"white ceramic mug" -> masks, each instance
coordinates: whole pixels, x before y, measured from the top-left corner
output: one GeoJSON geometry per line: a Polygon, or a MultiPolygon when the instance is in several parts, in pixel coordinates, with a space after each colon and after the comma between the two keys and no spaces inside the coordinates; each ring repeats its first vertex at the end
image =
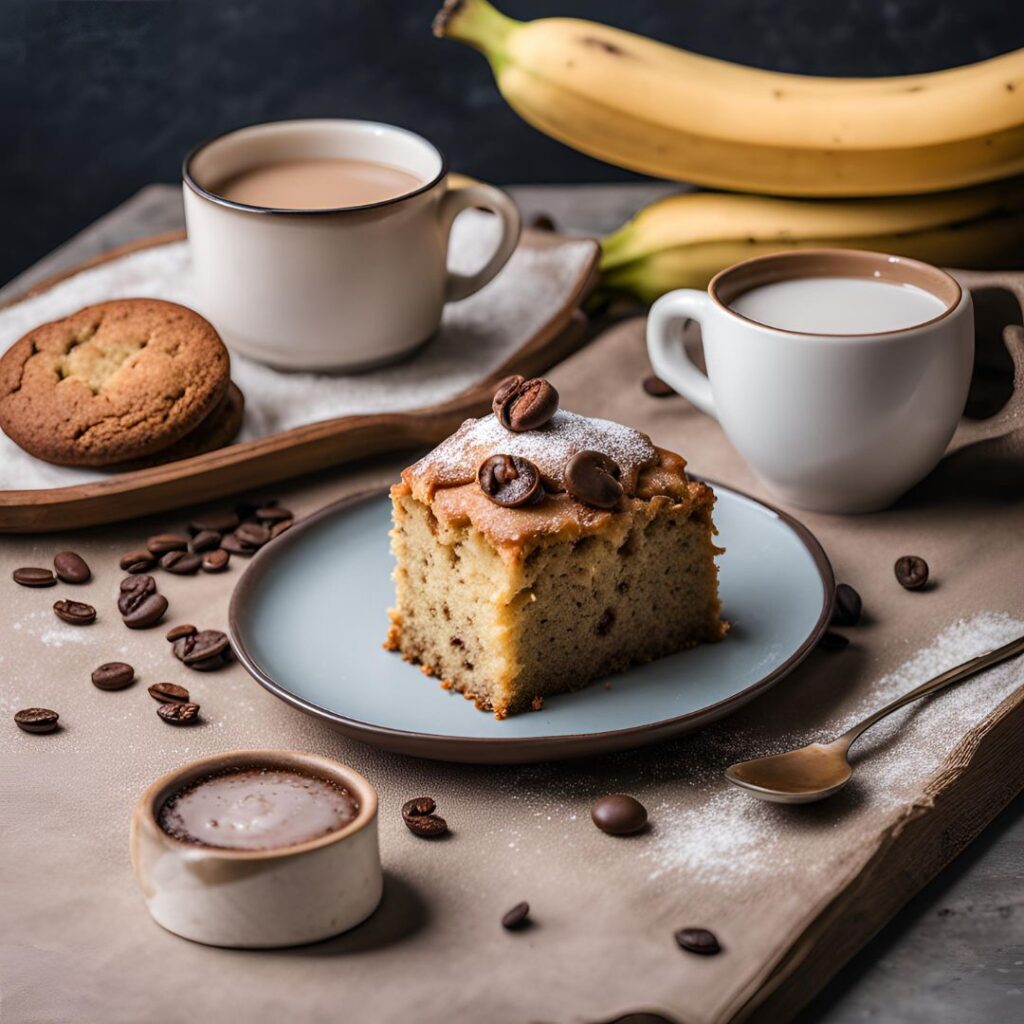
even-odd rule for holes
{"type": "Polygon", "coordinates": [[[732,443],[775,494],[792,505],[826,512],[867,512],[887,507],[938,464],[964,410],[973,364],[974,332],[971,296],[946,272],[914,260],[867,252],[822,249],[789,251],[750,259],[719,272],[705,291],[681,290],[666,294],[651,307],[646,343],[654,372],[705,413],[718,419],[732,443]],[[729,306],[743,292],[768,283],[816,276],[862,278],[915,285],[936,295],[944,305],[943,313],[918,326],[869,334],[813,334],[771,327],[743,317],[729,306]],[[699,371],[682,344],[682,328],[687,319],[699,322],[708,374],[699,371]]]}
{"type": "Polygon", "coordinates": [[[186,157],[183,168],[185,212],[200,306],[234,350],[282,369],[356,371],[393,361],[411,353],[438,329],[444,304],[466,298],[487,284],[507,262],[519,240],[520,218],[512,199],[494,187],[475,183],[456,188],[449,183],[444,156],[427,140],[407,130],[379,123],[348,120],[297,120],[258,125],[231,132],[197,147],[186,157]],[[424,184],[405,195],[364,206],[324,210],[279,210],[237,203],[216,194],[215,187],[237,173],[276,161],[328,157],[378,162],[408,171],[424,184]],[[493,255],[475,274],[461,274],[447,269],[448,235],[456,215],[471,206],[490,210],[500,218],[501,236],[493,255]]]}

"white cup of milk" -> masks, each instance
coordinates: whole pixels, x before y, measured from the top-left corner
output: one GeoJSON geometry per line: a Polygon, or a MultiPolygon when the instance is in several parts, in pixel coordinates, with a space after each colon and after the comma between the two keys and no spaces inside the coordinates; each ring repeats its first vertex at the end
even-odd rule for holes
{"type": "Polygon", "coordinates": [[[851,513],[884,509],[934,468],[947,447],[964,408],[973,365],[974,332],[971,294],[946,272],[912,259],[862,251],[822,249],[789,251],[750,259],[719,272],[705,292],[687,289],[666,293],[651,308],[647,329],[648,350],[655,373],[704,412],[718,419],[730,440],[774,494],[790,504],[817,511],[851,513]],[[698,370],[682,344],[682,326],[691,318],[701,325],[707,375],[698,370]]]}

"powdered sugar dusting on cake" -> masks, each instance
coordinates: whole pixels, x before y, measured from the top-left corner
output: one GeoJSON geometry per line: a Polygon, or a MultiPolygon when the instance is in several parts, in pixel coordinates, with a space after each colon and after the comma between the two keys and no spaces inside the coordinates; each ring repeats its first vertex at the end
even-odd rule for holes
{"type": "Polygon", "coordinates": [[[564,486],[564,466],[575,453],[587,449],[599,451],[611,457],[620,467],[624,487],[629,491],[633,490],[639,470],[656,462],[657,452],[649,437],[641,432],[618,423],[559,410],[545,427],[517,434],[504,428],[493,415],[465,421],[457,431],[409,470],[412,480],[442,487],[466,483],[473,479],[481,462],[490,455],[502,453],[524,457],[534,463],[545,477],[560,487],[564,486]]]}

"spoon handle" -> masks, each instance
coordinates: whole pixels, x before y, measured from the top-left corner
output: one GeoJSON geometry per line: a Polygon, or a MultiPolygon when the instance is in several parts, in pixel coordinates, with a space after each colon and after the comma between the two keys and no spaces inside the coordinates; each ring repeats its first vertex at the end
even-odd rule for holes
{"type": "Polygon", "coordinates": [[[905,705],[978,673],[1024,652],[1024,635],[986,654],[974,658],[935,677],[898,698],[875,712],[854,726],[835,741],[836,746],[844,745],[848,749],[859,737],[862,733],[882,719],[905,705]]]}

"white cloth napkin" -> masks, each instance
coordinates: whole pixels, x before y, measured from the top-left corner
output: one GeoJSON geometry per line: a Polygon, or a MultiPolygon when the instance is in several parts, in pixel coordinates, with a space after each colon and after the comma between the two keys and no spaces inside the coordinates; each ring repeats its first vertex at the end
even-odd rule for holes
{"type": "MultiPolygon", "coordinates": [[[[232,377],[246,396],[245,417],[239,440],[258,438],[309,423],[345,415],[412,410],[446,401],[488,375],[556,315],[593,255],[593,242],[581,239],[546,248],[519,247],[501,273],[473,297],[446,307],[439,333],[412,359],[358,376],[279,372],[232,352],[232,377]]],[[[0,311],[0,352],[38,324],[61,318],[89,304],[122,297],[151,297],[175,301],[203,312],[194,291],[188,243],[178,242],[141,250],[74,275],[45,292],[0,311]]],[[[29,456],[0,432],[0,490],[69,486],[104,478],[104,470],[54,466],[29,456]]],[[[467,210],[454,224],[449,257],[451,268],[467,274],[482,265],[497,243],[498,227],[493,215],[467,210]]]]}

